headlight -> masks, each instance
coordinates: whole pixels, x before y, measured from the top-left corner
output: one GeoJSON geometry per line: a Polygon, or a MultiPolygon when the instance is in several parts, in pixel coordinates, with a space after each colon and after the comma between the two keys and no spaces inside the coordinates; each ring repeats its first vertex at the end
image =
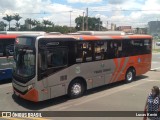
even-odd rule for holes
{"type": "Polygon", "coordinates": [[[29,85],[28,87],[28,91],[32,89],[33,87],[33,85],[29,85]]]}

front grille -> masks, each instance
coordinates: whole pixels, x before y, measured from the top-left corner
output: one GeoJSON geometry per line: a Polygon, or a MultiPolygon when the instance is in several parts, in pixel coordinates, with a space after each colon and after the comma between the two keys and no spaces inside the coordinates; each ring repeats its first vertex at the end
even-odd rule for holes
{"type": "Polygon", "coordinates": [[[23,95],[27,93],[28,92],[27,87],[28,86],[23,86],[19,84],[17,84],[13,79],[12,84],[14,89],[19,93],[23,95]]]}

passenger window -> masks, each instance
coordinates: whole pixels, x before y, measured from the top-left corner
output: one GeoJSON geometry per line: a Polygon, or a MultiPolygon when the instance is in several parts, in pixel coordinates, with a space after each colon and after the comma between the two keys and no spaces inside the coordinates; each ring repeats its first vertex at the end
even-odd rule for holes
{"type": "Polygon", "coordinates": [[[152,53],[151,52],[151,41],[149,40],[144,40],[145,53],[148,54],[152,53]]]}
{"type": "Polygon", "coordinates": [[[107,42],[102,41],[98,41],[96,42],[95,42],[94,46],[95,50],[93,51],[95,51],[95,55],[93,56],[95,56],[95,60],[101,60],[106,59],[107,46],[107,42]]]}
{"type": "Polygon", "coordinates": [[[47,52],[47,64],[48,68],[55,67],[59,67],[66,66],[68,62],[68,50],[65,48],[55,48],[53,49],[49,49],[47,52]]]}
{"type": "Polygon", "coordinates": [[[77,45],[76,57],[76,61],[77,63],[84,62],[88,62],[93,60],[92,57],[92,44],[89,42],[79,42],[77,45]]]}

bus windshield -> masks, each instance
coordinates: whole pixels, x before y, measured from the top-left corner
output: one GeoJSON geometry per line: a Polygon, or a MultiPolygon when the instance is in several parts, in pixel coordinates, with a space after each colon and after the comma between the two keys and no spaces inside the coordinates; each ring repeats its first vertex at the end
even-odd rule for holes
{"type": "Polygon", "coordinates": [[[20,47],[16,46],[15,47],[14,59],[16,64],[15,64],[13,69],[14,73],[15,74],[19,76],[26,77],[30,77],[34,75],[35,73],[35,54],[34,50],[29,48],[24,47],[20,47]]]}

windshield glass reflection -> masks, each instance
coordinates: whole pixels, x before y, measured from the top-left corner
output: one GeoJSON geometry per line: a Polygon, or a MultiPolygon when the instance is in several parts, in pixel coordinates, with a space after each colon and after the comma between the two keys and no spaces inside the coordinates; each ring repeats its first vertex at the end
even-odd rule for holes
{"type": "Polygon", "coordinates": [[[16,48],[14,57],[16,65],[15,63],[14,68],[14,73],[15,73],[20,76],[27,77],[29,77],[35,74],[35,55],[33,51],[34,50],[28,49],[20,49],[16,48]]]}

